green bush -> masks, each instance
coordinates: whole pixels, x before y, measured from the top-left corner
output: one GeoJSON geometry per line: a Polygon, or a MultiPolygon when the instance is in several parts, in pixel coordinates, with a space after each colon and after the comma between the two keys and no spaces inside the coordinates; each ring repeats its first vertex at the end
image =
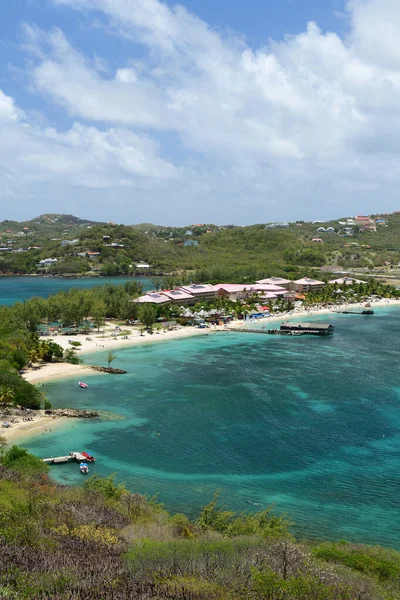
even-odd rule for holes
{"type": "Polygon", "coordinates": [[[4,467],[22,472],[27,475],[45,474],[48,473],[49,469],[48,465],[39,458],[31,454],[29,454],[27,450],[14,445],[12,447],[2,453],[0,458],[0,462],[4,467]]]}

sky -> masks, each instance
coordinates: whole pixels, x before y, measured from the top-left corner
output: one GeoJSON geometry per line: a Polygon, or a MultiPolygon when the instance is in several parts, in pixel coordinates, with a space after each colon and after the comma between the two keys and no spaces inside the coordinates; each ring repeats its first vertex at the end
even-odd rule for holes
{"type": "Polygon", "coordinates": [[[315,220],[399,210],[400,162],[400,0],[183,0],[179,3],[163,0],[0,0],[0,219],[29,219],[44,213],[66,213],[90,219],[127,223],[149,222],[168,225],[184,225],[196,222],[237,225],[298,219],[315,220]]]}

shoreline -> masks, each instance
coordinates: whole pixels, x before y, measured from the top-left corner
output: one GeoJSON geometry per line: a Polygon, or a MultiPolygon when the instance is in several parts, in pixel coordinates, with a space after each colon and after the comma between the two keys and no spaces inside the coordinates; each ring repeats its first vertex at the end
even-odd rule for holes
{"type": "Polygon", "coordinates": [[[19,423],[12,423],[11,428],[1,428],[0,432],[0,436],[3,437],[8,446],[18,440],[24,440],[27,438],[44,434],[57,428],[62,424],[67,422],[67,417],[57,417],[45,415],[43,411],[36,411],[41,414],[37,414],[34,412],[29,413],[29,416],[33,416],[34,420],[26,422],[21,420],[19,417],[19,423]]]}
{"type": "MultiPolygon", "coordinates": [[[[236,320],[226,325],[203,329],[192,326],[172,331],[151,335],[146,333],[142,337],[138,331],[134,331],[128,339],[102,338],[95,338],[89,341],[82,339],[81,354],[96,353],[107,350],[138,346],[144,344],[185,338],[222,332],[229,332],[229,328],[244,324],[242,320],[236,320]]],[[[37,370],[30,370],[22,376],[32,384],[44,384],[50,382],[80,375],[80,378],[101,374],[86,364],[75,365],[67,363],[49,363],[42,366],[37,370]]],[[[38,435],[45,434],[47,430],[68,422],[67,417],[54,417],[45,415],[43,411],[38,411],[33,422],[20,422],[12,425],[9,429],[0,429],[0,433],[5,439],[7,444],[16,440],[38,435]]],[[[342,310],[365,308],[365,302],[361,303],[347,304],[328,307],[317,307],[313,309],[294,311],[265,318],[257,321],[264,324],[307,318],[313,318],[325,315],[333,315],[342,310]]],[[[371,308],[380,307],[396,306],[400,307],[400,300],[386,299],[388,300],[371,301],[371,308]]],[[[53,336],[53,340],[66,348],[70,347],[66,336],[53,336]]],[[[74,339],[84,338],[84,334],[80,336],[75,336],[74,339]]]]}
{"type": "MultiPolygon", "coordinates": [[[[115,328],[108,326],[104,333],[109,335],[103,338],[103,334],[91,334],[93,339],[87,340],[85,334],[74,336],[74,341],[80,341],[82,345],[78,351],[78,355],[95,354],[104,351],[135,347],[143,344],[156,343],[167,340],[172,340],[217,333],[223,331],[227,332],[232,327],[237,327],[243,325],[243,320],[236,320],[222,326],[216,326],[204,329],[200,329],[194,326],[190,326],[171,331],[165,331],[161,333],[146,334],[140,335],[139,330],[133,330],[126,339],[110,337],[115,328]]],[[[32,384],[42,384],[47,382],[71,377],[78,375],[85,377],[99,373],[86,364],[75,365],[67,363],[48,363],[35,370],[29,370],[22,376],[32,384]]],[[[313,318],[320,315],[333,315],[345,309],[353,310],[365,308],[365,302],[360,303],[344,304],[327,307],[318,307],[308,310],[291,311],[290,313],[282,313],[257,321],[264,324],[280,322],[289,320],[302,319],[308,317],[313,318]]],[[[371,308],[377,307],[400,306],[400,300],[389,299],[385,300],[371,301],[371,308]]],[[[49,338],[65,349],[71,348],[67,336],[57,336],[49,338]]],[[[43,337],[44,341],[49,337],[43,337]]]]}

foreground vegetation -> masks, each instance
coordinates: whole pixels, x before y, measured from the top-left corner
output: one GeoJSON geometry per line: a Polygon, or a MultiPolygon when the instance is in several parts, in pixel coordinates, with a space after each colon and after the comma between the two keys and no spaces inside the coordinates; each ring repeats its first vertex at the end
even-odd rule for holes
{"type": "Polygon", "coordinates": [[[23,449],[14,446],[3,452],[0,461],[0,597],[11,599],[96,600],[167,598],[178,600],[212,599],[281,600],[395,600],[400,594],[400,553],[393,550],[344,543],[298,543],[290,533],[290,524],[284,518],[275,516],[269,509],[254,513],[237,514],[219,507],[217,496],[192,520],[182,514],[169,515],[157,501],[129,491],[112,478],[102,479],[95,476],[85,480],[83,487],[64,487],[56,484],[49,478],[49,467],[23,449]]]}

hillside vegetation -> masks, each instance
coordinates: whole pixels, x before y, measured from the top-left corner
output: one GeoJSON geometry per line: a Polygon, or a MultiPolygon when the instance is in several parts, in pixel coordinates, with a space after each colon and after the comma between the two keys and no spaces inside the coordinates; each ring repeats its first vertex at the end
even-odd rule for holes
{"type": "Polygon", "coordinates": [[[218,272],[238,281],[254,276],[262,277],[272,275],[300,276],[324,265],[339,265],[345,268],[369,268],[398,265],[400,258],[400,214],[385,215],[385,223],[373,232],[363,231],[362,227],[354,226],[351,233],[346,231],[339,221],[323,223],[295,222],[284,228],[271,228],[263,224],[245,227],[204,225],[198,225],[179,228],[145,224],[132,226],[98,223],[66,215],[45,215],[24,223],[5,221],[0,224],[0,241],[3,248],[0,254],[0,273],[29,273],[114,275],[147,273],[154,274],[192,272],[213,268],[210,279],[218,272]],[[39,261],[47,258],[56,258],[58,262],[48,266],[38,266],[39,261]],[[333,227],[334,232],[328,233],[317,232],[320,227],[333,227]],[[142,262],[150,264],[150,269],[139,268],[142,262]],[[316,236],[323,241],[314,242],[316,236]]]}
{"type": "Polygon", "coordinates": [[[255,513],[236,514],[219,506],[217,496],[192,520],[181,514],[170,515],[154,500],[129,491],[111,478],[90,477],[81,488],[58,486],[49,477],[49,467],[22,449],[14,446],[2,454],[0,461],[0,597],[16,600],[99,600],[159,599],[184,600],[206,599],[281,600],[394,600],[400,596],[400,553],[393,550],[345,543],[299,543],[290,535],[290,523],[266,509],[255,513]]]}

